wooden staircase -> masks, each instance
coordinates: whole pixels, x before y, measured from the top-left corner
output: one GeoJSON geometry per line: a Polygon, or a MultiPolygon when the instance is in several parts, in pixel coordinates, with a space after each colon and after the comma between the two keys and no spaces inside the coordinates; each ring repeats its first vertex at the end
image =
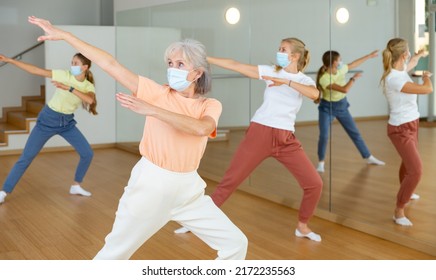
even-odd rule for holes
{"type": "Polygon", "coordinates": [[[8,146],[9,135],[14,134],[28,134],[30,131],[30,121],[36,121],[39,112],[45,105],[45,87],[43,84],[40,88],[40,96],[26,96],[22,97],[22,102],[21,107],[7,107],[3,108],[3,114],[0,120],[0,147],[8,146]]]}

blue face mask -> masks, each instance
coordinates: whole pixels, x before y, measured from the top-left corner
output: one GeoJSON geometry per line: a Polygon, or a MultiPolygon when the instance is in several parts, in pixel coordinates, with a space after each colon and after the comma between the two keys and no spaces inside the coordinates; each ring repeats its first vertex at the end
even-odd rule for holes
{"type": "Polygon", "coordinates": [[[70,70],[72,75],[76,76],[81,74],[83,71],[81,70],[81,66],[71,66],[71,70],[70,70]]]}
{"type": "Polygon", "coordinates": [[[180,92],[185,90],[186,89],[190,86],[192,82],[186,80],[189,73],[189,71],[179,69],[175,68],[168,68],[167,71],[167,76],[168,82],[170,87],[175,90],[180,92]]]}
{"type": "Polygon", "coordinates": [[[341,61],[340,61],[337,67],[338,71],[339,70],[343,67],[343,62],[341,61]]]}
{"type": "Polygon", "coordinates": [[[288,58],[288,54],[287,53],[277,52],[276,56],[276,60],[277,64],[278,65],[283,68],[285,68],[291,64],[291,62],[288,58]]]}

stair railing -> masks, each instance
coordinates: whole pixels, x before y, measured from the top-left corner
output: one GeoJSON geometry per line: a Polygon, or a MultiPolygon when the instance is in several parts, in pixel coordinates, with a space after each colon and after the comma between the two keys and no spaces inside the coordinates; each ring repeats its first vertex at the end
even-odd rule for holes
{"type": "MultiPolygon", "coordinates": [[[[32,46],[16,55],[10,58],[14,59],[21,60],[22,56],[23,55],[32,50],[38,47],[43,44],[44,44],[44,41],[40,42],[32,46]]],[[[7,64],[8,63],[2,62],[0,63],[0,67],[1,67],[7,64]]]]}

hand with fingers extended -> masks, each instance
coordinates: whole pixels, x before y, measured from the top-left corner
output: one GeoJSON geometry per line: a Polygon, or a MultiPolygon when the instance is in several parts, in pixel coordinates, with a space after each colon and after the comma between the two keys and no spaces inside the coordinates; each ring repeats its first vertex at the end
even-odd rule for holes
{"type": "Polygon", "coordinates": [[[155,106],[154,106],[143,100],[134,96],[119,92],[119,93],[116,94],[116,97],[119,102],[121,106],[127,108],[136,113],[144,115],[151,115],[154,111],[155,106]]]}
{"type": "Polygon", "coordinates": [[[374,58],[378,56],[378,54],[379,50],[376,50],[372,51],[372,52],[368,54],[369,58],[374,58]]]}
{"type": "Polygon", "coordinates": [[[46,35],[40,36],[39,36],[37,40],[39,41],[52,40],[63,40],[64,36],[67,32],[64,31],[53,26],[50,22],[50,21],[33,16],[29,16],[28,18],[28,22],[37,26],[44,30],[45,34],[46,35]]]}
{"type": "Polygon", "coordinates": [[[355,80],[356,80],[362,76],[362,73],[360,72],[358,72],[354,74],[353,77],[355,80]]]}
{"type": "Polygon", "coordinates": [[[276,77],[268,76],[262,76],[262,79],[267,80],[273,82],[268,85],[270,87],[274,86],[289,85],[291,81],[290,80],[276,77]]]}
{"type": "Polygon", "coordinates": [[[56,81],[52,81],[52,84],[57,88],[64,90],[69,90],[70,88],[71,87],[67,85],[56,81]]]}
{"type": "Polygon", "coordinates": [[[5,63],[9,63],[12,59],[13,58],[10,58],[2,54],[0,54],[0,61],[5,63]]]}

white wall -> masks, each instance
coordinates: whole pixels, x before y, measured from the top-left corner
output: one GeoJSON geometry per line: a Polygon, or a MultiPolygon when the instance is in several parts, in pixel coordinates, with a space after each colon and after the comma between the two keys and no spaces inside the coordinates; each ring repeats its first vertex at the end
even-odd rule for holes
{"type": "MultiPolygon", "coordinates": [[[[37,36],[41,35],[40,29],[27,23],[27,17],[33,15],[49,19],[53,24],[72,25],[98,25],[100,21],[100,0],[40,0],[36,1],[22,0],[1,0],[0,5],[0,53],[9,56],[13,56],[35,44],[37,36]]],[[[21,96],[35,95],[39,95],[39,85],[45,84],[42,78],[33,76],[8,65],[0,67],[0,115],[2,112],[2,107],[21,106],[21,96]]],[[[23,57],[23,61],[36,65],[40,67],[44,67],[44,47],[40,46],[23,57]]]]}

